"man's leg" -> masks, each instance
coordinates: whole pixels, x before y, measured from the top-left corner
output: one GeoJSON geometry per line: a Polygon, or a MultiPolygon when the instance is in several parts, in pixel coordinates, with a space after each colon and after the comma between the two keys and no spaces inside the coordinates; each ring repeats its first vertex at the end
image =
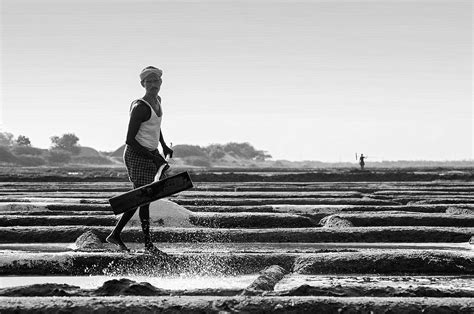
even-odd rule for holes
{"type": "Polygon", "coordinates": [[[149,208],[149,204],[148,204],[141,206],[139,209],[139,215],[141,222],[142,230],[144,235],[144,239],[145,247],[152,245],[150,229],[150,223],[149,208]]]}
{"type": "Polygon", "coordinates": [[[150,226],[149,205],[148,203],[147,205],[141,206],[139,212],[139,214],[142,226],[142,230],[144,234],[145,251],[147,251],[156,255],[165,256],[167,256],[167,254],[163,252],[154,246],[154,245],[151,238],[150,226]]]}
{"type": "Polygon", "coordinates": [[[120,236],[121,233],[126,224],[128,223],[135,213],[137,209],[138,208],[136,208],[123,213],[121,217],[117,223],[114,229],[111,233],[106,239],[107,242],[114,244],[120,247],[120,249],[128,251],[130,250],[125,246],[120,236]]]}

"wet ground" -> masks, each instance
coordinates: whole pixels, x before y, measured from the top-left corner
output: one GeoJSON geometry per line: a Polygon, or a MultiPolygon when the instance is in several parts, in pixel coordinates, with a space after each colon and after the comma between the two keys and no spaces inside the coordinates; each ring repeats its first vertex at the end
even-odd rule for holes
{"type": "MultiPolygon", "coordinates": [[[[473,248],[468,242],[456,243],[382,243],[281,243],[255,243],[251,242],[243,243],[188,243],[180,242],[176,243],[162,242],[160,243],[155,243],[160,249],[169,254],[198,252],[221,253],[302,253],[319,252],[323,250],[341,250],[370,249],[392,249],[405,250],[409,249],[426,250],[440,250],[463,251],[472,252],[473,248]]],[[[0,243],[0,251],[27,252],[37,253],[42,252],[70,252],[76,250],[74,243],[0,243]]],[[[143,244],[134,242],[125,243],[132,251],[139,251],[143,249],[143,244]]],[[[115,251],[115,246],[104,242],[104,247],[110,251],[115,251]]]]}
{"type": "MultiPolygon", "coordinates": [[[[129,183],[95,173],[94,181],[68,182],[68,174],[57,173],[56,179],[42,177],[45,182],[28,182],[26,172],[18,175],[18,183],[10,173],[7,182],[0,182],[0,312],[32,311],[62,312],[112,311],[127,307],[139,311],[197,311],[348,312],[436,312],[469,313],[474,312],[474,249],[469,242],[474,232],[474,186],[471,169],[452,174],[446,170],[409,171],[366,173],[332,170],[328,172],[237,172],[195,173],[195,189],[168,198],[173,206],[162,203],[152,208],[153,237],[158,247],[168,254],[167,259],[143,253],[139,223],[136,219],[124,231],[123,237],[132,252],[124,253],[103,242],[116,220],[107,203],[108,198],[129,189],[129,183]],[[98,248],[81,249],[73,242],[88,230],[97,236],[98,248]]],[[[41,180],[40,172],[34,172],[35,181],[41,180]]]]}

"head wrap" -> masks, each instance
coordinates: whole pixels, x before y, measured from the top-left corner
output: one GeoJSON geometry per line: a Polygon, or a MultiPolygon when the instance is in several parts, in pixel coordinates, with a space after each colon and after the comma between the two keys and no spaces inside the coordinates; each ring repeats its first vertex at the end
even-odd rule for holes
{"type": "Polygon", "coordinates": [[[161,78],[163,72],[162,70],[152,66],[148,66],[141,71],[140,76],[140,81],[143,82],[145,78],[151,74],[155,74],[159,77],[161,78]]]}

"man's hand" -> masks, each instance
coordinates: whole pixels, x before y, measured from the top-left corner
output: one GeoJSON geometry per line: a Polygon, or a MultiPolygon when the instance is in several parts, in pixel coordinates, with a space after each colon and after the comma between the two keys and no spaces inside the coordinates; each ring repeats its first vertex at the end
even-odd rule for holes
{"type": "Polygon", "coordinates": [[[158,168],[162,165],[167,163],[167,162],[160,154],[159,156],[155,156],[153,159],[153,161],[157,168],[158,168]]]}
{"type": "Polygon", "coordinates": [[[163,146],[163,153],[165,157],[169,155],[169,156],[171,159],[173,155],[173,151],[170,147],[166,146],[163,146]]]}

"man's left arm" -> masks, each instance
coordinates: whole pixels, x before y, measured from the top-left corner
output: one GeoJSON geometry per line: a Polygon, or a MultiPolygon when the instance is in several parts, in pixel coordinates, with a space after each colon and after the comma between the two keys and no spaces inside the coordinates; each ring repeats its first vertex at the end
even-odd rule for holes
{"type": "Polygon", "coordinates": [[[173,155],[173,150],[169,147],[167,146],[163,136],[163,132],[161,130],[160,133],[160,138],[159,140],[161,144],[163,151],[163,153],[166,159],[167,154],[168,155],[169,155],[171,159],[173,155]]]}

